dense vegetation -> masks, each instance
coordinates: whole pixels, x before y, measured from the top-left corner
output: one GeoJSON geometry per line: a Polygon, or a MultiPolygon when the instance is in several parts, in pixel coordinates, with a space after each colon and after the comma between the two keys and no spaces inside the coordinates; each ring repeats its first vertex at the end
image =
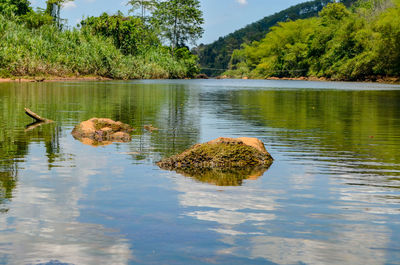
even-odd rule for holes
{"type": "Polygon", "coordinates": [[[231,70],[227,71],[227,75],[237,77],[248,76],[254,78],[283,77],[321,77],[339,80],[356,80],[375,79],[381,76],[389,76],[396,77],[400,76],[400,0],[369,0],[357,2],[352,8],[348,9],[341,3],[330,3],[319,13],[319,17],[279,23],[278,26],[273,27],[263,40],[245,46],[240,50],[234,51],[230,64],[231,70]]]}
{"type": "MultiPolygon", "coordinates": [[[[195,36],[189,36],[182,32],[183,41],[170,47],[163,45],[163,33],[161,21],[137,16],[124,16],[121,12],[114,15],[103,14],[99,17],[89,17],[82,22],[79,28],[69,30],[65,28],[63,21],[59,16],[63,0],[47,0],[47,9],[32,10],[29,1],[25,0],[12,1],[8,0],[0,0],[0,77],[66,76],[85,76],[90,75],[121,79],[150,78],[182,78],[194,76],[199,70],[197,64],[197,57],[191,54],[185,46],[185,41],[195,39],[201,36],[202,30],[195,36]]],[[[195,21],[198,30],[202,22],[200,13],[195,14],[201,19],[195,21]]],[[[187,0],[175,0],[184,6],[187,0]]],[[[191,31],[193,25],[185,24],[186,28],[191,31]]],[[[198,0],[192,0],[194,4],[198,4],[198,0]]]]}
{"type": "MultiPolygon", "coordinates": [[[[203,72],[212,76],[220,74],[227,68],[232,54],[235,49],[239,49],[244,44],[248,44],[254,41],[258,41],[265,37],[266,33],[268,33],[271,27],[276,25],[279,22],[291,20],[303,19],[317,16],[324,6],[325,6],[334,0],[315,0],[296,5],[274,14],[266,17],[260,20],[219,39],[211,44],[206,45],[200,44],[195,50],[196,54],[198,54],[200,59],[200,64],[203,69],[203,72]]],[[[341,2],[347,6],[349,6],[356,1],[354,0],[342,0],[341,2]]]]}

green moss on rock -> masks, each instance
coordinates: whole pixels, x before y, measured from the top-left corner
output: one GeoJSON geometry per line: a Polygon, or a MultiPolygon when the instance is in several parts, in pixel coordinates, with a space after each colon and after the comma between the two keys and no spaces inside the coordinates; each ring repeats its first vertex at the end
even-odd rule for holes
{"type": "Polygon", "coordinates": [[[255,138],[220,138],[203,144],[197,144],[180,154],[164,159],[157,163],[160,168],[168,170],[174,170],[184,175],[188,175],[197,179],[210,179],[213,175],[215,179],[238,179],[223,175],[228,172],[231,176],[236,175],[240,175],[239,179],[244,179],[251,175],[251,172],[265,170],[272,164],[273,160],[272,156],[266,151],[262,142],[255,138]]]}

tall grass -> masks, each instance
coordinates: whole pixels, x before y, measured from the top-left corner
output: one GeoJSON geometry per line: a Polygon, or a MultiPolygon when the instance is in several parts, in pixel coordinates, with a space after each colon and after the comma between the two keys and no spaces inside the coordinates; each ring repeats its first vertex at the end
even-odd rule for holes
{"type": "Polygon", "coordinates": [[[44,26],[38,29],[29,29],[23,25],[7,19],[0,15],[0,77],[35,76],[72,76],[93,75],[118,79],[157,78],[184,78],[189,74],[190,68],[185,61],[176,59],[166,50],[161,47],[156,47],[134,56],[130,55],[124,55],[114,45],[112,40],[90,34],[88,31],[75,29],[66,31],[60,31],[52,26],[44,26]]]}

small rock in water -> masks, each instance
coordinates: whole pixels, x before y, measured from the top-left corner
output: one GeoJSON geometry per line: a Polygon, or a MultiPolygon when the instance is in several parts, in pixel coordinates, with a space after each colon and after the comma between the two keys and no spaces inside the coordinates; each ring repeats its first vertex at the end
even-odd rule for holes
{"type": "Polygon", "coordinates": [[[262,175],[270,166],[273,162],[273,158],[267,151],[263,143],[258,138],[221,138],[223,137],[201,144],[197,144],[180,154],[164,159],[157,163],[160,168],[168,170],[173,170],[185,176],[193,177],[198,180],[222,186],[227,185],[232,186],[241,185],[242,179],[255,179],[262,175]]]}
{"type": "Polygon", "coordinates": [[[207,75],[203,73],[199,74],[196,76],[196,79],[209,79],[207,75]]]}
{"type": "Polygon", "coordinates": [[[156,131],[160,130],[158,128],[154,127],[151,125],[144,125],[144,129],[150,132],[156,131]]]}
{"type": "Polygon", "coordinates": [[[127,142],[131,141],[131,137],[130,133],[134,129],[129,125],[118,121],[114,121],[110,119],[102,118],[92,118],[92,119],[82,122],[76,126],[71,133],[75,139],[80,140],[82,143],[93,146],[106,145],[110,144],[114,142],[127,142]]]}

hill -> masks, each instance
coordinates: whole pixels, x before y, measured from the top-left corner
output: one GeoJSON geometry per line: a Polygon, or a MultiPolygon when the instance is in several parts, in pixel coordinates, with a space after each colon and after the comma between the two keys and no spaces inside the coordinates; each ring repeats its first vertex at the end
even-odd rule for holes
{"type": "MultiPolygon", "coordinates": [[[[200,64],[202,68],[202,72],[210,76],[215,76],[220,74],[227,69],[233,51],[240,48],[242,44],[261,40],[268,33],[270,28],[280,22],[291,20],[303,19],[316,16],[328,3],[334,2],[334,0],[315,0],[296,5],[255,22],[224,37],[220,37],[217,41],[207,45],[202,44],[193,50],[199,56],[200,64]]],[[[348,6],[357,1],[353,0],[341,0],[339,1],[348,6]]]]}
{"type": "Polygon", "coordinates": [[[281,22],[274,26],[262,40],[244,46],[240,49],[233,51],[229,65],[230,69],[223,74],[229,77],[239,78],[243,77],[260,79],[271,78],[301,78],[322,79],[346,81],[373,81],[377,80],[396,81],[400,76],[400,0],[360,0],[349,8],[341,3],[330,3],[315,17],[293,21],[281,22]]]}

